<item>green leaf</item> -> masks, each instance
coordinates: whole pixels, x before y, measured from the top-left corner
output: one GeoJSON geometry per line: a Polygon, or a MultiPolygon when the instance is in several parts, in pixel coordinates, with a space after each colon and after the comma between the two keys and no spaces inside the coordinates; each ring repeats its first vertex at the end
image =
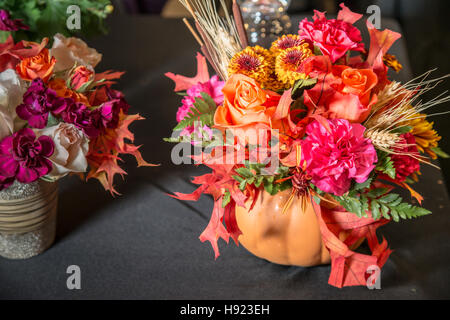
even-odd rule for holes
{"type": "Polygon", "coordinates": [[[230,203],[231,199],[231,195],[229,191],[227,189],[223,195],[222,203],[222,207],[224,208],[230,203]]]}
{"type": "Polygon", "coordinates": [[[390,178],[395,179],[396,177],[396,173],[395,169],[394,164],[391,158],[387,153],[382,151],[377,151],[378,157],[378,161],[374,170],[384,173],[390,177],[390,178]]]}
{"type": "Polygon", "coordinates": [[[371,184],[373,180],[373,178],[368,178],[365,182],[361,183],[355,183],[353,189],[357,191],[362,191],[370,187],[371,184]]]}
{"type": "Polygon", "coordinates": [[[367,196],[371,198],[377,198],[384,194],[386,194],[387,191],[388,193],[388,189],[386,188],[377,188],[372,190],[367,193],[367,196]]]}
{"type": "Polygon", "coordinates": [[[8,38],[11,33],[12,32],[7,31],[4,31],[0,30],[0,43],[4,43],[8,38]]]}
{"type": "Polygon", "coordinates": [[[380,204],[375,200],[374,199],[371,203],[371,210],[373,219],[376,220],[380,219],[380,204]]]}
{"type": "Polygon", "coordinates": [[[318,56],[323,55],[319,47],[318,46],[314,46],[314,55],[318,56]]]}
{"type": "Polygon", "coordinates": [[[375,198],[380,196],[382,188],[372,190],[372,191],[366,194],[363,194],[359,197],[350,197],[346,195],[342,196],[333,196],[346,210],[355,214],[359,217],[366,216],[368,210],[371,210],[373,219],[378,220],[382,216],[386,219],[392,219],[396,222],[400,221],[400,219],[408,219],[415,218],[431,214],[429,210],[403,202],[402,198],[397,194],[392,193],[385,195],[379,199],[375,198]]]}
{"type": "Polygon", "coordinates": [[[391,193],[384,196],[377,200],[382,203],[389,204],[394,201],[398,199],[399,197],[399,195],[397,194],[391,193]]]}
{"type": "Polygon", "coordinates": [[[414,127],[408,126],[402,126],[400,127],[396,128],[390,132],[394,133],[401,134],[402,134],[410,132],[413,128],[414,127]]]}
{"type": "Polygon", "coordinates": [[[435,148],[431,148],[431,152],[432,151],[438,156],[445,159],[450,158],[450,155],[445,152],[438,147],[433,147],[435,148]]]}
{"type": "Polygon", "coordinates": [[[251,178],[253,177],[253,173],[249,169],[245,167],[243,167],[239,168],[235,169],[235,170],[237,173],[245,178],[251,178]]]}
{"type": "Polygon", "coordinates": [[[311,89],[316,85],[318,80],[314,78],[310,78],[308,79],[301,79],[296,82],[295,83],[292,90],[292,99],[295,100],[299,99],[303,94],[305,90],[307,90],[311,89]]]}
{"type": "Polygon", "coordinates": [[[194,122],[200,122],[202,126],[206,125],[211,128],[214,124],[214,114],[217,106],[212,98],[206,94],[202,93],[203,100],[200,98],[196,98],[193,105],[184,119],[180,122],[178,124],[174,129],[174,131],[181,130],[194,124],[194,122]]]}
{"type": "Polygon", "coordinates": [[[47,125],[46,127],[50,127],[58,125],[60,121],[50,113],[49,113],[47,125]]]}
{"type": "Polygon", "coordinates": [[[314,195],[313,198],[316,203],[316,204],[320,205],[321,200],[318,196],[314,195]]]}

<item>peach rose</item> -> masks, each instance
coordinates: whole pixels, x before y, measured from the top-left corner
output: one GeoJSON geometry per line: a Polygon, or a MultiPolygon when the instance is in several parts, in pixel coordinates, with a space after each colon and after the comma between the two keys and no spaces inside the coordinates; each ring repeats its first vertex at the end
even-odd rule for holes
{"type": "Polygon", "coordinates": [[[73,124],[61,123],[60,124],[37,131],[38,136],[44,135],[49,137],[53,140],[55,147],[53,155],[49,158],[53,165],[53,168],[49,175],[50,177],[59,178],[71,172],[80,173],[86,172],[87,168],[87,161],[86,156],[89,150],[89,141],[85,134],[74,126],[73,124]]]}
{"type": "Polygon", "coordinates": [[[276,107],[272,102],[274,100],[279,100],[279,96],[274,92],[263,90],[255,80],[241,74],[234,74],[227,81],[223,89],[224,97],[224,101],[223,105],[217,108],[214,118],[215,127],[222,130],[234,128],[243,128],[253,124],[261,124],[270,126],[271,121],[271,117],[275,111],[276,107]]]}
{"type": "Polygon", "coordinates": [[[19,118],[16,113],[16,107],[23,102],[23,95],[26,90],[25,84],[13,69],[8,69],[0,73],[0,141],[7,136],[11,135],[26,125],[26,122],[19,118]]]}
{"type": "Polygon", "coordinates": [[[55,67],[55,71],[60,71],[69,69],[73,67],[76,63],[79,65],[89,66],[93,68],[101,61],[102,55],[98,53],[95,49],[89,47],[85,42],[78,38],[73,37],[67,38],[60,34],[56,34],[54,37],[54,42],[51,50],[53,56],[57,59],[57,63],[55,67]]]}
{"type": "Polygon", "coordinates": [[[66,83],[64,79],[58,78],[56,78],[51,80],[48,84],[49,88],[55,91],[58,96],[64,98],[70,98],[74,100],[76,102],[80,102],[84,104],[89,105],[89,102],[86,96],[82,94],[68,88],[67,89],[66,83]]]}
{"type": "Polygon", "coordinates": [[[25,58],[16,66],[16,70],[20,77],[24,80],[31,81],[37,78],[41,78],[46,83],[52,74],[56,61],[56,59],[50,55],[49,49],[44,48],[38,55],[29,58],[25,58]]]}

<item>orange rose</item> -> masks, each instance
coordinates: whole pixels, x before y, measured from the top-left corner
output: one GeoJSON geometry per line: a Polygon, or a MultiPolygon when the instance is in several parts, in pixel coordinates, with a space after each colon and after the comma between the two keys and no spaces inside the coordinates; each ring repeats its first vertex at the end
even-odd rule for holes
{"type": "Polygon", "coordinates": [[[319,81],[315,87],[305,92],[305,104],[312,110],[318,110],[327,113],[327,117],[345,119],[351,122],[361,123],[370,115],[371,108],[377,101],[377,97],[373,90],[376,86],[378,82],[378,78],[372,69],[354,69],[350,67],[341,65],[332,66],[332,73],[324,74],[319,73],[317,77],[319,81]]]}
{"type": "Polygon", "coordinates": [[[270,91],[263,90],[255,80],[241,74],[233,74],[228,80],[223,88],[224,98],[223,106],[219,106],[216,111],[214,119],[215,127],[222,130],[234,128],[244,128],[250,125],[261,124],[269,126],[271,117],[275,111],[276,107],[270,104],[271,98],[279,96],[275,93],[270,91]]]}
{"type": "Polygon", "coordinates": [[[80,88],[85,84],[91,80],[93,79],[93,71],[89,70],[86,66],[80,66],[76,68],[75,69],[72,76],[71,77],[71,86],[74,90],[78,90],[80,88]]]}
{"type": "Polygon", "coordinates": [[[56,59],[50,55],[49,49],[44,48],[38,55],[29,58],[25,58],[16,66],[16,70],[20,77],[25,80],[31,81],[37,78],[41,78],[45,82],[47,82],[53,71],[54,66],[56,62],[56,59]]]}
{"type": "Polygon", "coordinates": [[[74,100],[76,102],[80,102],[84,104],[89,105],[88,99],[87,99],[85,95],[82,94],[67,88],[66,83],[63,79],[59,78],[55,78],[48,83],[49,88],[55,91],[58,96],[64,98],[70,98],[74,100]]]}

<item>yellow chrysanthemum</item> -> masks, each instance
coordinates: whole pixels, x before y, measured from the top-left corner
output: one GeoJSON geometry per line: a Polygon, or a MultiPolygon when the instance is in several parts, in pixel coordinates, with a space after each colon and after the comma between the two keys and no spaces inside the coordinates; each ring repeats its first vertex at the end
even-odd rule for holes
{"type": "Polygon", "coordinates": [[[298,35],[294,35],[288,34],[290,35],[284,35],[273,42],[271,47],[270,50],[271,52],[277,55],[283,51],[287,49],[299,46],[303,44],[304,42],[298,35]]]}
{"type": "Polygon", "coordinates": [[[389,54],[385,54],[383,57],[383,61],[386,66],[391,68],[395,71],[398,72],[403,69],[403,67],[394,55],[389,54]]]}
{"type": "Polygon", "coordinates": [[[263,48],[259,46],[253,47],[248,47],[242,51],[236,54],[231,60],[229,65],[228,70],[229,75],[236,74],[242,74],[252,78],[261,83],[264,83],[269,77],[272,72],[273,61],[273,57],[269,50],[263,48]]]}
{"type": "Polygon", "coordinates": [[[420,152],[429,154],[432,159],[437,159],[436,153],[432,151],[432,148],[436,148],[441,138],[435,130],[433,130],[433,122],[426,121],[426,115],[418,113],[418,114],[414,116],[419,118],[408,121],[405,125],[412,127],[411,133],[415,138],[417,147],[420,152]]]}
{"type": "Polygon", "coordinates": [[[280,81],[289,86],[293,86],[296,81],[307,77],[305,74],[298,72],[301,64],[305,59],[313,55],[312,51],[311,51],[306,43],[302,44],[302,45],[284,50],[276,57],[275,70],[277,76],[280,81]]]}

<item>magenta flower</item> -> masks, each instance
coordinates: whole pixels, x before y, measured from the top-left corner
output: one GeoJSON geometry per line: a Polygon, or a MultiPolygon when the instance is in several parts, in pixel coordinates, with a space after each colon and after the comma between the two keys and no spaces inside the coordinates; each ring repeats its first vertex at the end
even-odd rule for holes
{"type": "Polygon", "coordinates": [[[113,99],[115,100],[108,101],[104,103],[98,108],[94,112],[99,114],[99,120],[100,118],[99,125],[100,125],[99,129],[104,129],[108,128],[113,129],[117,128],[119,121],[119,117],[121,112],[126,113],[129,108],[129,106],[124,99],[113,99]]]}
{"type": "Polygon", "coordinates": [[[36,139],[35,133],[30,128],[25,128],[12,135],[5,138],[0,142],[0,174],[1,178],[11,184],[14,179],[22,183],[30,183],[49,173],[52,169],[52,163],[48,158],[54,153],[54,144],[51,138],[47,136],[42,136],[36,139]]]}
{"type": "Polygon", "coordinates": [[[343,119],[335,119],[331,120],[326,120],[329,125],[329,131],[320,123],[317,120],[309,124],[306,129],[306,138],[301,142],[302,150],[302,159],[306,161],[307,167],[306,171],[311,177],[311,182],[321,190],[339,196],[347,192],[350,188],[352,179],[359,183],[365,182],[374,168],[377,161],[377,155],[374,147],[369,139],[364,138],[365,127],[359,124],[353,123],[343,119]]]}
{"type": "Polygon", "coordinates": [[[23,21],[19,19],[11,19],[9,12],[5,10],[1,9],[0,12],[0,30],[5,31],[17,31],[20,29],[27,30],[30,28],[21,22],[23,21]]]}
{"type": "Polygon", "coordinates": [[[219,80],[218,76],[214,76],[207,82],[203,83],[199,83],[193,86],[187,90],[187,96],[184,97],[182,101],[182,106],[178,109],[177,116],[177,122],[182,121],[187,115],[195,102],[195,98],[201,98],[201,92],[208,94],[214,100],[217,105],[221,105],[224,101],[224,97],[222,91],[225,84],[224,82],[219,80]]]}
{"type": "Polygon", "coordinates": [[[348,8],[341,4],[342,9],[339,13],[337,19],[327,19],[324,13],[316,11],[312,23],[305,18],[300,24],[299,34],[300,38],[306,40],[320,49],[323,54],[329,56],[333,63],[337,60],[342,57],[350,50],[364,52],[364,46],[360,31],[352,24],[363,16],[352,12],[348,8]]]}
{"type": "Polygon", "coordinates": [[[42,79],[38,78],[33,80],[30,86],[23,96],[23,103],[17,107],[16,111],[18,116],[22,119],[28,121],[29,127],[41,129],[47,125],[49,113],[53,113],[55,115],[59,115],[67,107],[68,99],[65,99],[58,97],[55,91],[46,87],[42,79]]]}
{"type": "Polygon", "coordinates": [[[75,125],[79,129],[83,131],[89,138],[94,138],[98,136],[100,132],[102,115],[100,110],[96,110],[92,111],[87,106],[83,104],[78,102],[76,103],[72,101],[72,103],[69,103],[67,107],[61,114],[63,121],[75,125]]]}

